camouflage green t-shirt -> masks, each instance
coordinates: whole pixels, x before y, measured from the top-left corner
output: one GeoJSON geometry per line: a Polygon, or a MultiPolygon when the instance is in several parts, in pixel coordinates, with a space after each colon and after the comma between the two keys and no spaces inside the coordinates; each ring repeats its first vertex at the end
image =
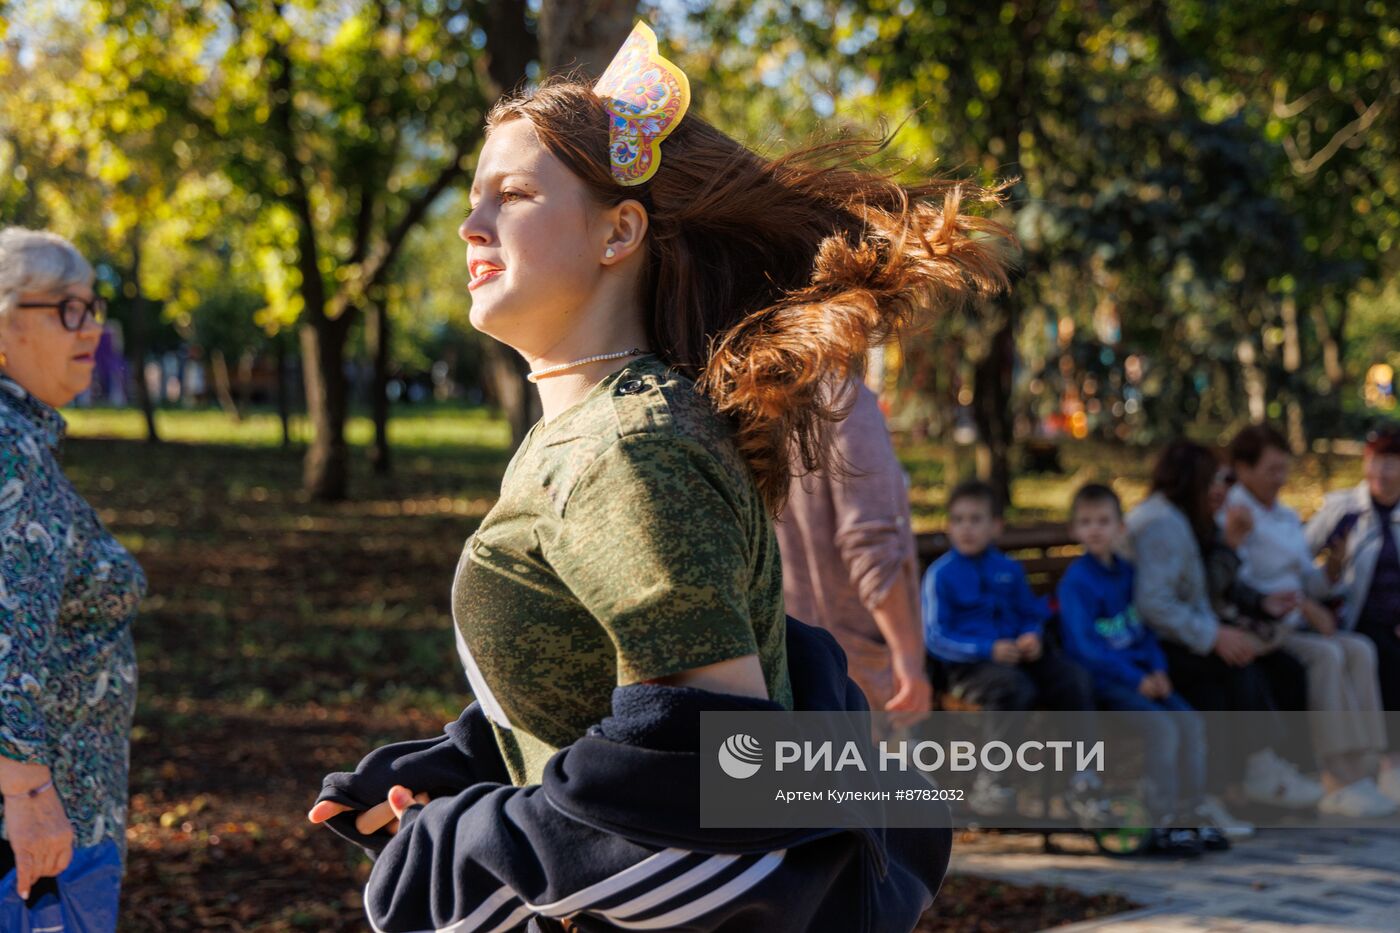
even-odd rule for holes
{"type": "Polygon", "coordinates": [[[593,388],[581,402],[530,432],[507,469],[499,501],[466,545],[453,584],[453,605],[460,653],[474,692],[494,726],[499,747],[515,784],[539,783],[546,759],[609,714],[613,687],[654,679],[756,652],[772,699],[791,709],[792,699],[786,661],[781,565],[774,529],[749,468],[735,445],[730,428],[689,381],[653,356],[640,357],[593,388]]]}

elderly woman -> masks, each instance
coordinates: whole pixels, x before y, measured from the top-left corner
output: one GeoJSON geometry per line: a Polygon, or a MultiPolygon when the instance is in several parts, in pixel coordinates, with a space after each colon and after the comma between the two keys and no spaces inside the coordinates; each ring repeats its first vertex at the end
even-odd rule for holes
{"type": "Polygon", "coordinates": [[[93,292],[94,270],[69,242],[53,234],[11,228],[0,231],[0,793],[0,817],[8,844],[0,843],[0,876],[14,866],[20,896],[37,895],[36,882],[59,875],[77,850],[104,845],[124,853],[130,727],[136,695],[136,668],[130,625],[146,586],[139,564],[111,535],[65,477],[56,456],[66,423],[56,411],[88,387],[107,306],[93,292]]]}

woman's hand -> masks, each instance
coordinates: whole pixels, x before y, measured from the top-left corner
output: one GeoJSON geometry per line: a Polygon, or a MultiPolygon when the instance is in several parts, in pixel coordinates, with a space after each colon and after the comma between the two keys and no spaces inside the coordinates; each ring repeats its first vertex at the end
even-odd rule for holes
{"type": "Polygon", "coordinates": [[[1228,508],[1225,515],[1223,534],[1226,544],[1233,550],[1238,549],[1248,537],[1254,526],[1252,514],[1246,505],[1237,504],[1228,508]]]}
{"type": "Polygon", "coordinates": [[[1330,544],[1325,562],[1325,572],[1330,582],[1335,585],[1343,578],[1347,561],[1347,550],[1346,537],[1339,536],[1330,544]]]}
{"type": "Polygon", "coordinates": [[[1308,625],[1318,633],[1325,636],[1333,635],[1337,630],[1337,624],[1335,616],[1330,610],[1321,604],[1311,599],[1304,599],[1301,604],[1302,613],[1308,625]]]}
{"type": "Polygon", "coordinates": [[[16,888],[20,897],[27,899],[33,884],[41,878],[55,877],[68,867],[72,857],[74,833],[55,788],[51,787],[32,798],[23,793],[5,795],[5,821],[10,844],[14,853],[16,868],[16,888]]]}
{"type": "MultiPolygon", "coordinates": [[[[415,794],[408,788],[397,785],[390,790],[386,801],[359,813],[355,822],[356,830],[363,835],[371,835],[382,829],[392,834],[396,833],[402,813],[415,803],[427,804],[431,798],[425,793],[415,794]]],[[[336,816],[351,810],[349,806],[331,801],[321,801],[313,806],[307,817],[314,824],[320,824],[336,816]]]]}
{"type": "Polygon", "coordinates": [[[926,713],[932,709],[932,688],[927,674],[925,656],[921,651],[918,655],[907,656],[895,655],[892,661],[894,688],[894,695],[885,705],[885,711],[892,712],[926,713]]]}
{"type": "Polygon", "coordinates": [[[1236,628],[1226,625],[1221,625],[1218,630],[1213,649],[1227,664],[1236,667],[1246,666],[1258,656],[1262,647],[1258,641],[1248,634],[1236,628]]]}
{"type": "Polygon", "coordinates": [[[1289,614],[1299,607],[1302,595],[1297,591],[1281,591],[1265,595],[1262,600],[1262,606],[1265,612],[1275,619],[1281,619],[1289,614]]]}

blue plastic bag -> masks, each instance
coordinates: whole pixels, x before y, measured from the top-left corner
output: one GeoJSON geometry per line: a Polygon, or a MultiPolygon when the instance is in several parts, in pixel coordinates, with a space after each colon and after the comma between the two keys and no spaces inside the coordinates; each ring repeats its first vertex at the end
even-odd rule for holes
{"type": "Polygon", "coordinates": [[[7,933],[114,933],[117,925],[122,869],[119,851],[114,840],[106,839],[99,845],[75,850],[69,866],[56,878],[58,894],[48,893],[39,897],[31,907],[19,896],[16,886],[16,871],[12,870],[0,880],[0,931],[7,933]]]}

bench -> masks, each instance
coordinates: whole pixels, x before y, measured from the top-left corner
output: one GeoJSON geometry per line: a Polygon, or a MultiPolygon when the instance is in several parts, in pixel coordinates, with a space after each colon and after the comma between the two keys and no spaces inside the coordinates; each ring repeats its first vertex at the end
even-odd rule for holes
{"type": "MultiPolygon", "coordinates": [[[[1003,552],[1019,561],[1024,568],[1033,591],[1042,596],[1052,596],[1056,586],[1067,568],[1083,551],[1070,537],[1066,525],[1062,523],[1041,523],[1006,528],[998,541],[998,546],[1003,552]]],[[[921,576],[931,564],[952,549],[947,534],[941,531],[915,535],[921,576]]],[[[933,708],[948,711],[972,711],[976,706],[951,696],[946,691],[946,680],[939,664],[930,657],[930,674],[934,689],[933,708]]]]}
{"type": "MultiPolygon", "coordinates": [[[[998,547],[1009,556],[1018,560],[1025,570],[1032,589],[1039,595],[1050,595],[1070,563],[1082,553],[1082,549],[1071,539],[1066,525],[1062,523],[1042,523],[1031,525],[1007,527],[998,542],[998,547]]],[[[916,542],[921,574],[931,564],[950,550],[950,543],[945,532],[939,531],[916,535],[916,542]]]]}

